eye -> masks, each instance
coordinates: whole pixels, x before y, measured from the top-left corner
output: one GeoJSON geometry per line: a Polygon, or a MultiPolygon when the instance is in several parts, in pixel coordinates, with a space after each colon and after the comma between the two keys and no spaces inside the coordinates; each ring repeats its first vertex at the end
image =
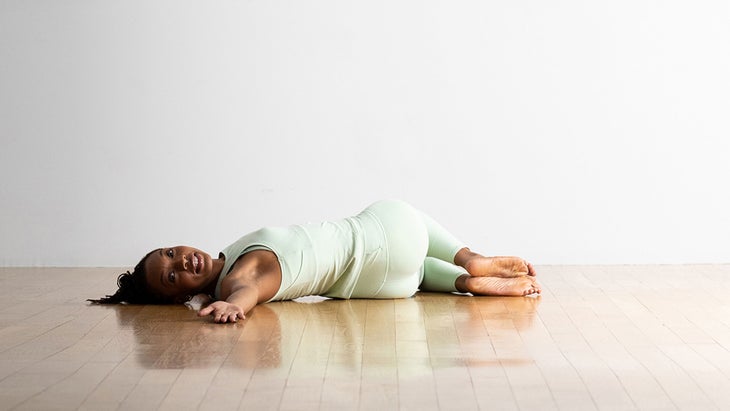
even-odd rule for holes
{"type": "Polygon", "coordinates": [[[176,277],[175,272],[170,272],[168,275],[168,280],[170,283],[174,283],[176,277]]]}
{"type": "Polygon", "coordinates": [[[171,258],[172,258],[174,254],[173,249],[168,249],[167,252],[167,256],[171,258]]]}

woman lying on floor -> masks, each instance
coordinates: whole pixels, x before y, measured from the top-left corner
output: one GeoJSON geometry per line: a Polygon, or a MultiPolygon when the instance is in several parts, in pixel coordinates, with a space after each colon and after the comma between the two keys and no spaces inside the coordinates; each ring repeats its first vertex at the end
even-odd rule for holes
{"type": "Polygon", "coordinates": [[[132,303],[137,304],[182,303],[199,293],[213,295],[216,301],[199,310],[199,316],[212,315],[215,322],[237,322],[257,304],[312,295],[340,298],[408,298],[417,291],[458,292],[492,296],[523,296],[541,292],[533,266],[519,257],[488,257],[472,252],[432,219],[404,202],[389,200],[375,203],[356,216],[337,221],[280,228],[265,228],[246,235],[222,251],[217,259],[197,249],[185,246],[157,249],[147,254],[136,266],[133,272],[120,275],[117,282],[119,288],[114,295],[91,301],[99,304],[132,303]]]}

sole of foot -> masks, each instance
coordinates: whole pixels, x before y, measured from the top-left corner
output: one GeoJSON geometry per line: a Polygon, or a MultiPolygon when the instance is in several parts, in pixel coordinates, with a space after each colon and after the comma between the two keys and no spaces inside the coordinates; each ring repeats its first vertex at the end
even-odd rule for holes
{"type": "Polygon", "coordinates": [[[539,294],[542,288],[532,276],[522,275],[524,276],[510,278],[490,277],[470,277],[466,279],[466,287],[473,295],[496,296],[524,296],[534,294],[539,294]]]}

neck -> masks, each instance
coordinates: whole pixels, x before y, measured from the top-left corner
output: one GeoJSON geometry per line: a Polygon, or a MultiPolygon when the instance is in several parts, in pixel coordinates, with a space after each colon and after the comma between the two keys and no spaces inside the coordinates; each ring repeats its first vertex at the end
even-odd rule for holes
{"type": "Polygon", "coordinates": [[[222,271],[225,264],[225,257],[221,253],[219,257],[220,258],[214,259],[212,261],[212,271],[216,280],[220,275],[222,271]]]}
{"type": "Polygon", "coordinates": [[[201,292],[211,295],[213,295],[220,276],[222,272],[225,262],[224,256],[220,253],[220,257],[212,260],[212,274],[213,272],[212,280],[201,292]]]}

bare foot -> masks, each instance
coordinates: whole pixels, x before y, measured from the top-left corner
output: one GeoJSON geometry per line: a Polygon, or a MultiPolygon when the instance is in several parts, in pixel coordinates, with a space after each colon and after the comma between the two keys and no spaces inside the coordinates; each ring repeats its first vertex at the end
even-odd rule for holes
{"type": "Polygon", "coordinates": [[[479,255],[471,258],[465,262],[464,267],[472,276],[479,277],[498,277],[507,278],[518,277],[528,275],[534,277],[536,273],[533,266],[522,258],[516,257],[484,257],[479,255]]]}
{"type": "Polygon", "coordinates": [[[474,295],[497,296],[524,296],[541,292],[541,287],[532,276],[522,275],[524,276],[509,278],[487,277],[478,277],[470,276],[465,279],[465,288],[474,295]]]}

